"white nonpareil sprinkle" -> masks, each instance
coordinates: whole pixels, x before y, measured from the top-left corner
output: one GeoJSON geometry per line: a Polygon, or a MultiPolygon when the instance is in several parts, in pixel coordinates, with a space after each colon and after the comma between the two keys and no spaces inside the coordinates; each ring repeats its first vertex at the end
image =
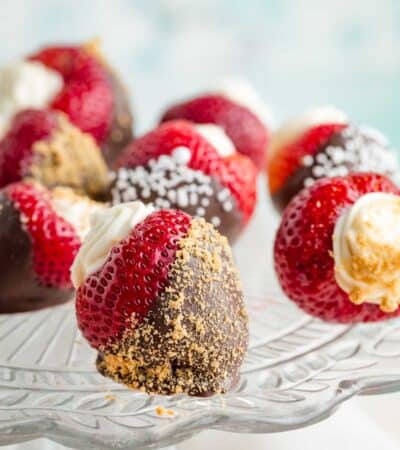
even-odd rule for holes
{"type": "Polygon", "coordinates": [[[177,205],[182,208],[184,208],[188,206],[189,204],[189,200],[187,192],[185,188],[183,187],[182,187],[177,190],[177,205]]]}
{"type": "Polygon", "coordinates": [[[224,211],[229,212],[233,209],[233,206],[231,202],[229,201],[225,201],[227,202],[224,202],[222,206],[224,210],[224,211]]]}
{"type": "Polygon", "coordinates": [[[227,199],[230,195],[230,193],[227,189],[223,189],[225,190],[220,191],[217,195],[218,200],[222,202],[227,199]]]}
{"type": "Polygon", "coordinates": [[[368,128],[357,128],[354,126],[349,126],[341,131],[342,136],[345,142],[343,147],[329,145],[315,156],[307,155],[302,158],[301,162],[303,167],[310,167],[312,175],[304,180],[304,186],[308,187],[312,185],[316,179],[324,177],[344,176],[352,172],[360,172],[373,171],[395,177],[397,172],[397,159],[395,153],[388,148],[386,139],[378,132],[368,128]]]}
{"type": "Polygon", "coordinates": [[[309,167],[313,165],[314,160],[312,156],[310,155],[305,155],[302,159],[302,165],[306,167],[309,167]]]}
{"type": "Polygon", "coordinates": [[[305,187],[309,187],[314,184],[315,180],[311,178],[308,177],[308,179],[307,177],[304,181],[304,185],[305,187]]]}
{"type": "MultiPolygon", "coordinates": [[[[224,187],[215,193],[211,178],[202,172],[192,169],[187,166],[191,158],[191,151],[185,147],[178,147],[169,155],[163,155],[156,159],[150,160],[146,166],[141,166],[132,169],[120,168],[116,175],[116,180],[112,192],[113,204],[137,200],[149,199],[154,202],[156,209],[176,207],[184,210],[188,208],[200,217],[206,217],[207,209],[211,204],[210,198],[214,197],[221,205],[221,211],[228,212],[233,211],[234,205],[230,191],[224,187]]],[[[213,225],[217,227],[221,225],[221,217],[213,216],[210,220],[213,225]]]]}
{"type": "MultiPolygon", "coordinates": [[[[173,155],[173,160],[177,163],[181,165],[186,165],[190,162],[191,154],[186,147],[178,147],[174,150],[173,155]]],[[[171,160],[171,158],[166,157],[164,157],[169,159],[167,160],[171,160]]]]}
{"type": "Polygon", "coordinates": [[[210,221],[211,221],[212,224],[216,227],[220,226],[221,222],[220,218],[216,216],[213,216],[210,221]]]}
{"type": "Polygon", "coordinates": [[[204,217],[205,216],[205,212],[206,212],[204,208],[202,207],[198,207],[196,210],[196,215],[200,217],[204,217]]]}

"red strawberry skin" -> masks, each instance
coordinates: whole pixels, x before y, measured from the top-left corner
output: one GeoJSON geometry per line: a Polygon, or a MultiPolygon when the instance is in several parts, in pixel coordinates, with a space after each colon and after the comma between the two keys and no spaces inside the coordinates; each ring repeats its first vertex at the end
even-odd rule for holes
{"type": "Polygon", "coordinates": [[[40,284],[45,287],[56,287],[62,289],[72,289],[72,284],[70,278],[70,268],[80,246],[80,240],[72,225],[56,214],[51,204],[50,192],[35,184],[24,182],[9,184],[5,189],[5,193],[19,211],[22,216],[21,220],[31,238],[33,251],[33,268],[40,284]]]}
{"type": "Polygon", "coordinates": [[[267,169],[270,191],[272,195],[276,194],[288,178],[295,173],[297,169],[301,166],[302,158],[308,155],[314,155],[319,149],[325,145],[333,134],[347,126],[343,124],[328,123],[311,128],[299,138],[292,142],[288,145],[271,152],[268,160],[267,169]]]}
{"type": "Polygon", "coordinates": [[[10,129],[0,142],[0,187],[19,180],[25,176],[31,164],[32,158],[32,148],[34,143],[50,137],[57,124],[57,117],[54,112],[46,110],[37,110],[29,109],[18,113],[14,118],[10,129]]]}
{"type": "Polygon", "coordinates": [[[384,192],[400,194],[399,189],[385,176],[369,173],[333,178],[325,178],[300,192],[290,203],[284,213],[274,242],[274,256],[275,270],[282,288],[288,297],[309,314],[327,321],[346,323],[379,321],[400,315],[400,309],[390,314],[382,312],[378,305],[369,304],[355,305],[350,301],[348,296],[335,281],[332,237],[336,221],[342,212],[364,194],[371,192],[384,192]]]}
{"type": "Polygon", "coordinates": [[[89,276],[83,285],[79,287],[76,296],[76,309],[79,328],[92,346],[98,349],[107,344],[120,338],[126,329],[132,327],[132,318],[139,323],[153,306],[161,291],[167,286],[169,270],[175,258],[179,240],[187,235],[191,222],[191,217],[182,212],[170,210],[162,210],[151,214],[142,222],[134,228],[128,237],[113,247],[106,262],[100,270],[89,276]]]}
{"type": "Polygon", "coordinates": [[[180,120],[167,122],[133,142],[124,151],[116,163],[117,168],[123,167],[132,168],[144,165],[151,159],[156,159],[162,155],[170,155],[176,147],[183,146],[191,150],[191,159],[188,164],[190,168],[201,171],[207,175],[215,177],[218,182],[229,190],[237,201],[239,208],[243,214],[245,223],[249,220],[254,210],[256,202],[256,185],[257,171],[251,160],[243,155],[237,153],[226,158],[221,157],[213,146],[202,136],[198,133],[190,122],[180,120]]]}
{"type": "Polygon", "coordinates": [[[82,48],[76,47],[64,47],[60,46],[46,48],[31,56],[30,59],[38,61],[61,74],[64,80],[64,87],[53,100],[50,106],[54,109],[62,111],[67,114],[71,121],[83,131],[92,134],[98,143],[102,143],[107,138],[112,121],[114,100],[111,86],[106,72],[102,65],[91,55],[82,48]]]}
{"type": "Polygon", "coordinates": [[[269,136],[265,125],[248,109],[220,95],[205,95],[177,105],[172,107],[166,111],[161,120],[162,122],[172,120],[183,119],[200,124],[210,123],[221,126],[227,135],[233,142],[238,152],[244,154],[252,160],[258,170],[262,170],[265,163],[266,153],[269,141],[269,136]]]}

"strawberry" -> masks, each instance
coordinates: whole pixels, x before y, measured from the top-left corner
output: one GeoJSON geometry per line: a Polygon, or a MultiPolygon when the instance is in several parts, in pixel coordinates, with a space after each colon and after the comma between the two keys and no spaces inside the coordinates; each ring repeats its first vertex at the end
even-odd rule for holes
{"type": "Polygon", "coordinates": [[[170,156],[176,148],[182,147],[190,151],[190,158],[186,166],[213,178],[223,187],[227,189],[237,203],[238,208],[243,217],[243,224],[247,223],[253,213],[256,201],[256,170],[253,163],[246,157],[238,153],[222,157],[209,141],[200,134],[190,122],[184,121],[171,121],[163,124],[154,130],[139,138],[129,145],[117,161],[116,167],[130,169],[146,165],[151,160],[157,160],[161,155],[170,156]]]}
{"type": "Polygon", "coordinates": [[[273,196],[280,190],[288,178],[292,176],[301,166],[304,157],[310,155],[315,155],[328,141],[334,133],[343,129],[345,125],[332,123],[327,123],[310,128],[300,136],[286,145],[280,148],[276,148],[270,155],[267,168],[270,192],[273,196]]]}
{"type": "Polygon", "coordinates": [[[102,268],[88,277],[84,284],[78,290],[76,296],[76,307],[78,324],[83,334],[92,346],[97,348],[111,341],[117,340],[130,325],[133,314],[139,324],[153,306],[160,292],[166,287],[170,267],[175,258],[179,239],[185,236],[190,226],[190,217],[183,212],[166,210],[151,214],[146,220],[136,226],[127,237],[112,248],[106,261],[102,268]]]}
{"type": "Polygon", "coordinates": [[[324,178],[294,197],[284,212],[281,223],[276,235],[274,247],[274,255],[275,269],[283,291],[301,308],[312,315],[328,321],[345,323],[377,321],[390,318],[400,314],[400,309],[393,313],[384,313],[378,305],[366,303],[358,305],[351,302],[348,294],[340,288],[335,278],[333,253],[333,232],[338,218],[363,195],[372,192],[382,192],[400,194],[398,189],[386,176],[370,173],[354,174],[343,177],[324,178]]]}
{"type": "Polygon", "coordinates": [[[267,129],[258,117],[249,109],[221,95],[210,95],[212,94],[198,97],[194,99],[176,105],[167,110],[160,121],[167,121],[179,119],[185,119],[200,124],[214,124],[220,126],[225,132],[234,144],[238,152],[250,158],[259,171],[264,165],[269,138],[267,129]]]}
{"type": "Polygon", "coordinates": [[[109,133],[112,120],[114,99],[111,85],[105,69],[95,58],[82,48],[78,47],[48,47],[31,56],[30,59],[38,61],[61,74],[64,80],[64,87],[52,101],[51,108],[62,111],[67,114],[70,120],[83,131],[90,133],[99,144],[106,139],[109,133]]]}
{"type": "Polygon", "coordinates": [[[234,266],[232,254],[225,238],[220,235],[212,225],[179,211],[169,210],[155,211],[139,201],[115,206],[94,217],[93,225],[78,254],[71,270],[73,282],[77,288],[76,309],[78,324],[85,338],[98,350],[97,369],[103,375],[134,389],[160,394],[187,393],[191,395],[208,395],[218,392],[224,392],[237,382],[239,369],[244,357],[248,340],[248,322],[237,272],[234,266]]]}
{"type": "Polygon", "coordinates": [[[69,270],[80,245],[80,240],[74,227],[56,212],[52,206],[50,192],[34,183],[21,182],[10,184],[5,188],[4,193],[12,202],[21,215],[21,221],[31,239],[33,256],[33,269],[40,284],[45,287],[55,287],[68,290],[72,288],[69,270]]]}
{"type": "Polygon", "coordinates": [[[0,187],[19,180],[25,176],[31,164],[34,143],[48,138],[56,127],[56,115],[48,111],[30,110],[26,110],[17,114],[14,118],[8,132],[0,142],[0,187]]]}
{"type": "Polygon", "coordinates": [[[32,178],[50,188],[61,185],[70,187],[80,192],[84,192],[93,197],[98,197],[104,194],[108,186],[108,172],[100,150],[92,137],[88,134],[82,133],[79,129],[72,125],[64,114],[51,110],[38,110],[30,109],[19,112],[10,123],[9,131],[0,141],[0,187],[25,178],[32,178]]]}
{"type": "Polygon", "coordinates": [[[386,138],[380,133],[370,128],[357,126],[349,122],[345,114],[335,108],[327,106],[309,110],[293,120],[285,124],[273,135],[270,156],[267,168],[269,183],[269,188],[273,202],[279,213],[283,210],[294,195],[320,178],[342,176],[352,173],[373,171],[391,177],[395,175],[398,169],[395,154],[389,150],[386,138]]]}

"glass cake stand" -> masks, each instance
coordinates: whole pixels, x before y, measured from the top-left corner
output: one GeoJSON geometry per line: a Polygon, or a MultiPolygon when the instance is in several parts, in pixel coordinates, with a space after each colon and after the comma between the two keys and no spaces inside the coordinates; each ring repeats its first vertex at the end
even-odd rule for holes
{"type": "Polygon", "coordinates": [[[385,393],[400,388],[400,320],[378,325],[350,326],[326,324],[303,314],[276,293],[267,291],[264,295],[247,296],[251,319],[251,343],[240,382],[233,392],[204,399],[192,398],[183,395],[167,397],[153,396],[130,391],[100,376],[94,369],[95,352],[88,347],[76,329],[72,304],[34,313],[0,317],[0,444],[4,445],[41,437],[47,437],[68,446],[90,449],[144,449],[176,443],[205,428],[210,428],[240,432],[270,432],[287,430],[309,425],[330,415],[340,403],[357,394],[385,393]]]}
{"type": "Polygon", "coordinates": [[[0,446],[45,437],[70,447],[90,449],[148,449],[171,445],[207,428],[243,433],[253,432],[264,433],[288,430],[306,426],[326,418],[344,401],[355,395],[385,393],[400,389],[400,320],[380,324],[351,326],[327,324],[303,314],[281,294],[271,272],[271,245],[275,219],[269,209],[264,206],[259,209],[257,217],[235,251],[239,267],[246,282],[246,300],[251,319],[251,336],[249,350],[238,386],[228,394],[205,398],[193,398],[182,395],[168,397],[153,396],[131,391],[99,375],[94,368],[95,353],[85,342],[77,331],[73,303],[32,313],[9,315],[0,315],[0,446]]]}

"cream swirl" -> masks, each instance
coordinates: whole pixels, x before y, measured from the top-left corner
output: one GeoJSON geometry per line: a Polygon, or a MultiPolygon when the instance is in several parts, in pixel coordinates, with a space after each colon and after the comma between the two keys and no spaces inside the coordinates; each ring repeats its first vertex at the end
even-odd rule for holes
{"type": "Polygon", "coordinates": [[[71,268],[71,277],[73,284],[76,289],[83,284],[87,277],[99,270],[106,261],[112,247],[127,237],[134,227],[146,218],[150,214],[154,211],[152,205],[146,205],[138,201],[120,204],[103,210],[96,211],[91,217],[91,228],[89,232],[86,236],[71,268]]]}
{"type": "Polygon", "coordinates": [[[335,265],[335,277],[338,284],[348,294],[351,301],[357,304],[366,303],[378,304],[384,312],[391,312],[397,309],[400,299],[400,196],[388,193],[377,192],[365,194],[340,216],[335,226],[333,237],[333,253],[335,265]]]}
{"type": "Polygon", "coordinates": [[[63,79],[56,71],[49,69],[40,62],[22,60],[0,68],[0,137],[6,132],[10,121],[15,114],[23,109],[30,108],[42,108],[46,107],[61,89],[63,84],[63,79]]]}
{"type": "Polygon", "coordinates": [[[208,123],[206,124],[198,124],[194,125],[196,131],[204,137],[217,151],[222,157],[226,157],[236,153],[235,147],[231,139],[227,135],[223,129],[224,128],[214,124],[208,123]]]}

